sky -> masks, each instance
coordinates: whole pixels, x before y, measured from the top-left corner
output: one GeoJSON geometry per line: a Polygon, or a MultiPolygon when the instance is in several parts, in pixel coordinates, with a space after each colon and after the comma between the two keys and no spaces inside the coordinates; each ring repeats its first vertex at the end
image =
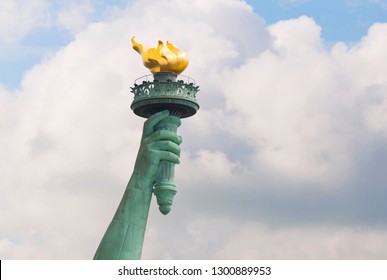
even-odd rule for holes
{"type": "Polygon", "coordinates": [[[143,252],[143,259],[387,259],[387,171],[387,27],[387,0],[340,0],[336,1],[286,0],[245,1],[237,0],[134,0],[100,1],[0,0],[0,145],[4,147],[0,151],[0,259],[91,259],[117,207],[132,171],[140,140],[143,121],[129,110],[132,99],[130,88],[136,78],[148,74],[136,52],[131,48],[130,39],[134,34],[145,46],[154,47],[158,39],[169,40],[188,54],[191,63],[183,74],[194,78],[199,86],[198,101],[201,107],[196,115],[183,121],[178,133],[183,137],[181,164],[176,167],[175,180],[178,190],[172,210],[167,216],[160,215],[154,198],[151,205],[143,252]]]}

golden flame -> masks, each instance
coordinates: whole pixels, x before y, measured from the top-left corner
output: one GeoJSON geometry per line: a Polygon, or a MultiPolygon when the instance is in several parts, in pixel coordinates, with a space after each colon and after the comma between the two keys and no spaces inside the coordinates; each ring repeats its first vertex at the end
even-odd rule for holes
{"type": "Polygon", "coordinates": [[[167,41],[166,45],[161,41],[159,39],[157,48],[151,48],[147,50],[144,50],[143,45],[139,44],[136,40],[134,35],[131,40],[133,47],[142,57],[143,63],[145,67],[149,69],[152,73],[167,72],[171,72],[177,74],[177,75],[183,72],[188,65],[189,61],[187,56],[184,52],[177,48],[171,43],[167,41]]]}

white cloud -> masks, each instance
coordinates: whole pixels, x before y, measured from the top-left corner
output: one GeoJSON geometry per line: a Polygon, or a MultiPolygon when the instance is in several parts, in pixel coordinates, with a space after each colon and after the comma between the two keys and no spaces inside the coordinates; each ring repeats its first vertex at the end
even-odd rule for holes
{"type": "MultiPolygon", "coordinates": [[[[323,46],[321,36],[321,27],[316,24],[312,19],[306,16],[302,16],[297,19],[287,20],[280,21],[275,24],[270,26],[269,30],[274,39],[273,46],[276,51],[292,52],[292,51],[301,53],[305,55],[309,54],[310,52],[323,51],[323,46]]],[[[296,55],[295,53],[290,55],[296,55]]]]}
{"type": "Polygon", "coordinates": [[[0,42],[8,44],[16,42],[22,38],[31,31],[37,28],[49,26],[50,18],[47,1],[43,0],[33,0],[29,1],[19,0],[2,0],[0,3],[0,42]]]}
{"type": "Polygon", "coordinates": [[[57,24],[64,29],[69,30],[72,34],[76,34],[80,31],[84,29],[89,22],[88,16],[94,11],[93,6],[91,0],[86,0],[82,1],[72,1],[66,2],[65,6],[58,12],[57,19],[57,24]]]}
{"type": "MultiPolygon", "coordinates": [[[[179,130],[183,137],[182,164],[176,168],[177,195],[172,213],[161,218],[153,201],[144,253],[145,258],[231,258],[234,249],[236,258],[252,257],[263,258],[383,258],[387,253],[374,245],[366,248],[358,242],[385,241],[385,232],[371,228],[357,233],[349,221],[337,227],[336,215],[346,221],[350,212],[362,211],[361,204],[333,201],[330,209],[338,210],[335,217],[324,216],[326,227],[321,226],[319,216],[305,228],[306,221],[296,216],[305,212],[312,215],[322,203],[320,197],[329,200],[329,196],[359,199],[367,173],[359,168],[372,161],[373,147],[363,148],[370,143],[387,141],[380,134],[385,132],[386,76],[384,64],[387,26],[383,24],[373,26],[363,40],[351,48],[339,43],[330,50],[324,49],[318,24],[306,17],[283,21],[266,28],[263,22],[244,2],[231,0],[159,1],[137,1],[108,20],[88,25],[73,42],[26,73],[20,89],[11,93],[0,87],[0,145],[7,148],[0,151],[1,188],[0,207],[0,254],[1,258],[91,258],[117,206],[132,169],[138,146],[143,121],[130,111],[131,94],[128,87],[137,77],[146,73],[139,56],[131,48],[129,38],[134,35],[147,46],[155,45],[157,39],[170,40],[188,53],[191,63],[185,74],[192,76],[200,84],[199,100],[201,108],[197,115],[184,121],[179,130]],[[291,245],[282,249],[277,244],[285,244],[287,234],[292,237],[303,236],[306,241],[302,251],[291,245]],[[279,221],[287,220],[292,227],[271,228],[270,216],[279,221]],[[311,209],[297,210],[296,198],[311,209]],[[283,201],[295,208],[281,212],[283,201]],[[308,249],[314,242],[327,245],[317,247],[315,251],[308,249]],[[255,250],[262,244],[267,244],[261,256],[255,250]],[[309,190],[316,191],[316,196],[310,196],[309,190]],[[344,240],[349,248],[340,247],[344,240]],[[190,244],[182,251],[183,244],[190,244]]],[[[364,216],[383,213],[384,204],[375,204],[364,216]]],[[[373,186],[367,186],[367,194],[378,194],[373,186]]],[[[382,176],[374,184],[383,183],[382,176]]],[[[355,220],[354,224],[367,222],[355,220]]]]}
{"type": "Polygon", "coordinates": [[[384,244],[387,240],[387,232],[362,229],[340,228],[327,228],[319,227],[298,229],[300,228],[270,229],[260,225],[246,225],[224,243],[227,244],[212,256],[216,259],[317,259],[364,259],[365,256],[370,259],[384,259],[387,253],[387,249],[379,244],[384,244]]]}
{"type": "Polygon", "coordinates": [[[365,115],[365,119],[367,124],[372,131],[379,132],[387,136],[387,124],[386,126],[387,120],[387,105],[386,100],[381,104],[368,106],[364,113],[365,115]]]}
{"type": "MultiPolygon", "coordinates": [[[[155,218],[147,229],[143,255],[143,259],[365,259],[384,259],[387,254],[387,249],[379,244],[387,242],[387,231],[378,229],[372,229],[356,227],[326,227],[322,226],[304,227],[269,227],[257,221],[243,222],[239,220],[216,216],[209,212],[206,217],[194,218],[182,220],[180,225],[167,221],[168,226],[161,226],[166,222],[155,218]],[[163,244],[174,244],[174,246],[167,246],[163,244]]],[[[200,201],[197,206],[200,207],[200,201]]]]}
{"type": "Polygon", "coordinates": [[[358,151],[356,146],[368,133],[364,123],[368,123],[374,129],[381,130],[385,128],[383,105],[375,105],[375,98],[384,105],[386,69],[381,65],[385,58],[384,49],[387,45],[384,38],[387,31],[387,25],[377,24],[371,28],[369,34],[358,44],[350,49],[341,43],[337,44],[330,53],[324,49],[320,35],[320,27],[306,16],[298,19],[279,22],[269,27],[273,40],[273,47],[245,64],[241,67],[225,73],[222,84],[227,100],[228,109],[236,113],[233,121],[238,128],[231,131],[243,139],[248,139],[256,151],[257,160],[265,166],[274,168],[275,174],[315,184],[342,185],[345,178],[351,178],[354,166],[353,157],[358,151]],[[362,117],[365,108],[367,118],[362,117]]]}

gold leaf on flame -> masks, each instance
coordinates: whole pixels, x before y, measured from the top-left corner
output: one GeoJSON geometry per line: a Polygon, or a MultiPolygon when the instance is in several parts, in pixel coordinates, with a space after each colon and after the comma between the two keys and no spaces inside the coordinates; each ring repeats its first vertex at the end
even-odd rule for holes
{"type": "Polygon", "coordinates": [[[144,51],[143,45],[137,42],[134,35],[131,40],[133,47],[142,57],[143,63],[145,67],[149,69],[153,73],[166,72],[170,72],[178,75],[183,72],[188,65],[189,61],[187,56],[184,52],[177,48],[171,43],[167,41],[166,45],[161,41],[159,39],[157,48],[150,48],[144,51]]]}

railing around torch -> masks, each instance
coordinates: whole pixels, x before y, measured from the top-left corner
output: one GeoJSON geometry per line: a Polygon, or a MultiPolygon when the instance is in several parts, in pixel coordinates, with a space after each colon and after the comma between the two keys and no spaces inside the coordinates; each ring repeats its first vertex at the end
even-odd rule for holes
{"type": "MultiPolygon", "coordinates": [[[[154,75],[150,74],[149,75],[145,75],[138,78],[134,81],[135,86],[136,85],[140,84],[144,82],[153,82],[154,80],[154,75]]],[[[182,75],[178,75],[177,77],[177,81],[182,81],[185,83],[195,85],[196,83],[196,81],[190,77],[188,76],[182,75]]]]}

